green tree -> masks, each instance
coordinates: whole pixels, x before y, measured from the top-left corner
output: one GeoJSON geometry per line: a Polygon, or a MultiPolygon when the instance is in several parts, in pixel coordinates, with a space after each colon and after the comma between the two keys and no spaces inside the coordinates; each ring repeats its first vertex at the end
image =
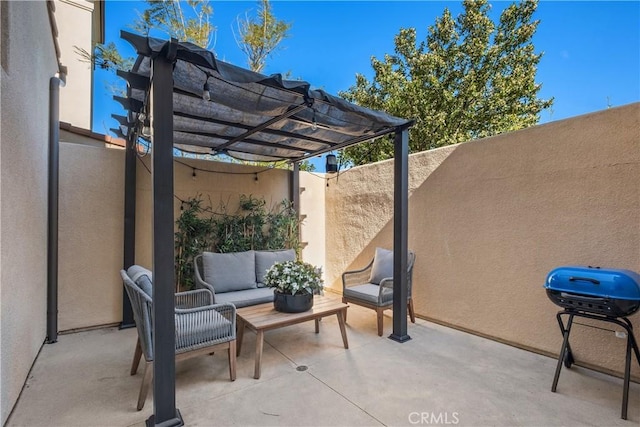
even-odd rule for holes
{"type": "MultiPolygon", "coordinates": [[[[485,137],[532,126],[538,122],[541,111],[552,106],[553,100],[542,100],[537,96],[541,86],[535,82],[536,68],[543,54],[534,53],[534,46],[531,40],[540,22],[532,18],[537,6],[537,0],[527,0],[508,6],[501,14],[497,26],[488,16],[490,6],[486,0],[464,0],[464,12],[454,19],[447,8],[429,29],[426,40],[417,44],[415,28],[401,29],[395,38],[395,55],[386,54],[383,60],[372,57],[373,81],[360,74],[356,74],[356,83],[340,96],[362,106],[385,111],[396,116],[415,119],[417,124],[410,129],[410,150],[415,152],[485,137]]],[[[393,158],[393,144],[391,138],[381,138],[374,142],[349,148],[341,152],[342,160],[356,165],[393,158]]]]}
{"type": "Polygon", "coordinates": [[[266,64],[266,60],[278,47],[283,39],[288,37],[288,32],[291,27],[290,23],[276,19],[272,12],[269,0],[261,0],[261,5],[257,13],[257,18],[246,15],[245,19],[238,19],[237,23],[239,35],[235,38],[239,47],[246,55],[249,68],[256,72],[261,72],[266,64]]]}
{"type": "Polygon", "coordinates": [[[211,49],[216,28],[210,23],[210,19],[213,14],[213,9],[210,5],[208,0],[189,0],[185,1],[167,0],[147,0],[148,7],[134,24],[133,28],[136,32],[148,36],[151,30],[158,30],[163,32],[169,37],[175,38],[181,41],[188,41],[206,49],[211,49]],[[183,8],[185,4],[191,8],[185,12],[183,8]]]}
{"type": "MultiPolygon", "coordinates": [[[[181,41],[187,41],[204,48],[210,48],[216,29],[209,21],[214,11],[207,0],[190,0],[186,1],[172,0],[146,0],[148,7],[129,27],[134,31],[147,37],[153,29],[162,32],[167,36],[175,38],[181,41]],[[190,6],[185,10],[184,5],[190,6]]],[[[113,71],[120,70],[129,71],[134,63],[134,58],[123,57],[114,43],[96,44],[92,53],[75,46],[75,51],[80,57],[82,61],[90,63],[96,67],[113,71]]]]}
{"type": "MultiPolygon", "coordinates": [[[[129,27],[135,32],[147,36],[153,31],[158,31],[181,41],[186,41],[210,50],[214,43],[216,28],[210,21],[213,14],[213,8],[208,0],[146,0],[148,6],[129,27]]],[[[263,69],[267,59],[278,47],[292,25],[276,19],[272,12],[269,0],[261,0],[261,7],[258,12],[257,19],[247,17],[245,21],[237,21],[240,33],[239,47],[247,56],[251,69],[258,72],[263,69]]],[[[76,52],[82,60],[104,69],[128,71],[133,64],[134,58],[123,57],[113,42],[106,44],[96,44],[92,52],[76,47],[76,52]]]]}

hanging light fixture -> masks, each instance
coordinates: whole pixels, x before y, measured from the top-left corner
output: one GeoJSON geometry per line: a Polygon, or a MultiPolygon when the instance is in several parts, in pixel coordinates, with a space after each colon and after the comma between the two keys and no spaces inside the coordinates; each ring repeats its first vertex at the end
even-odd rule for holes
{"type": "Polygon", "coordinates": [[[202,97],[204,101],[210,101],[211,97],[210,89],[211,90],[208,80],[204,82],[202,97]]]}
{"type": "Polygon", "coordinates": [[[147,137],[151,137],[151,133],[150,120],[147,118],[144,118],[142,130],[141,132],[143,136],[147,137]]]}
{"type": "Polygon", "coordinates": [[[326,173],[337,173],[338,171],[337,157],[333,154],[328,154],[326,157],[326,166],[325,164],[326,169],[326,173]]]}

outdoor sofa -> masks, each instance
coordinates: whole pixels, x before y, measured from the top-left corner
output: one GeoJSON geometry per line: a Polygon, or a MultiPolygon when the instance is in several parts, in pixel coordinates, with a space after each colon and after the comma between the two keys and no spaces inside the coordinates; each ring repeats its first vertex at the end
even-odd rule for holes
{"type": "Polygon", "coordinates": [[[207,289],[212,293],[215,303],[232,303],[238,308],[265,303],[272,302],[274,297],[273,289],[264,286],[264,278],[267,270],[276,262],[291,261],[296,260],[296,252],[292,249],[286,250],[264,251],[251,250],[242,252],[220,253],[206,252],[194,258],[196,288],[207,289]]]}

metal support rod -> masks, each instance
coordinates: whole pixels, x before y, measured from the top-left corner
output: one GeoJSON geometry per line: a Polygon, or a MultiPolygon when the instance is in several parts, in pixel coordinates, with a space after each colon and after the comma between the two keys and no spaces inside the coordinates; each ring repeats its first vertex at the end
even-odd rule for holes
{"type": "Polygon", "coordinates": [[[626,351],[625,364],[625,375],[623,385],[623,400],[621,412],[621,417],[623,420],[627,420],[628,402],[629,389],[630,381],[631,359],[632,343],[632,334],[628,330],[627,339],[626,351]]]}
{"type": "Polygon", "coordinates": [[[59,185],[59,91],[62,79],[53,76],[50,80],[49,95],[49,154],[48,177],[48,217],[47,252],[47,334],[46,343],[51,344],[57,342],[58,326],[57,320],[58,312],[58,219],[59,185]]]}
{"type": "Polygon", "coordinates": [[[175,404],[175,303],[174,298],[175,288],[174,254],[174,211],[173,196],[174,184],[173,161],[173,63],[171,55],[173,39],[168,52],[153,59],[152,64],[151,106],[152,112],[152,182],[153,204],[153,314],[154,321],[153,330],[154,362],[153,368],[154,414],[147,421],[147,426],[177,426],[184,425],[175,404]]]}
{"type": "Polygon", "coordinates": [[[284,113],[248,130],[242,134],[219,146],[215,147],[216,151],[221,151],[226,149],[235,143],[240,142],[244,140],[248,137],[265,129],[274,124],[294,115],[304,109],[308,108],[307,103],[300,105],[291,107],[284,113]]]}
{"type": "MultiPolygon", "coordinates": [[[[125,164],[124,229],[123,268],[126,269],[135,264],[135,228],[136,206],[136,143],[133,133],[127,140],[125,155],[125,164]]],[[[121,329],[135,326],[132,307],[127,293],[123,285],[122,321],[120,325],[121,329]]]]}
{"type": "Polygon", "coordinates": [[[408,128],[396,130],[394,141],[394,244],[393,248],[394,260],[393,275],[394,279],[393,298],[393,332],[388,338],[400,342],[404,342],[411,339],[407,332],[408,271],[407,267],[408,261],[408,128]]]}

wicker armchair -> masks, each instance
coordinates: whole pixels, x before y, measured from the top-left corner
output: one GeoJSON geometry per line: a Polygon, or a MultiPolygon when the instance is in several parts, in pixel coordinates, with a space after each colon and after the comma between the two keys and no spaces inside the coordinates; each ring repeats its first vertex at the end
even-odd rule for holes
{"type": "MultiPolygon", "coordinates": [[[[175,294],[175,330],[176,361],[203,354],[210,354],[215,350],[226,349],[228,353],[230,380],[234,381],[236,377],[236,308],[231,304],[213,304],[212,294],[206,290],[194,290],[175,294]]],[[[138,333],[138,338],[130,374],[136,374],[142,355],[144,355],[145,361],[142,381],[136,409],[141,410],[145,403],[148,389],[152,379],[154,354],[152,335],[153,325],[150,272],[138,266],[131,266],[127,272],[121,269],[121,275],[128,295],[131,301],[135,321],[138,333]]]]}
{"type": "MultiPolygon", "coordinates": [[[[363,306],[375,310],[377,314],[377,332],[380,337],[383,333],[383,312],[388,309],[392,309],[393,303],[393,252],[384,249],[376,248],[376,255],[366,267],[360,270],[348,271],[342,274],[343,292],[343,302],[363,306]]],[[[412,323],[416,323],[412,297],[412,276],[415,254],[409,250],[408,255],[408,277],[407,281],[408,289],[408,313],[412,323]]]]}

